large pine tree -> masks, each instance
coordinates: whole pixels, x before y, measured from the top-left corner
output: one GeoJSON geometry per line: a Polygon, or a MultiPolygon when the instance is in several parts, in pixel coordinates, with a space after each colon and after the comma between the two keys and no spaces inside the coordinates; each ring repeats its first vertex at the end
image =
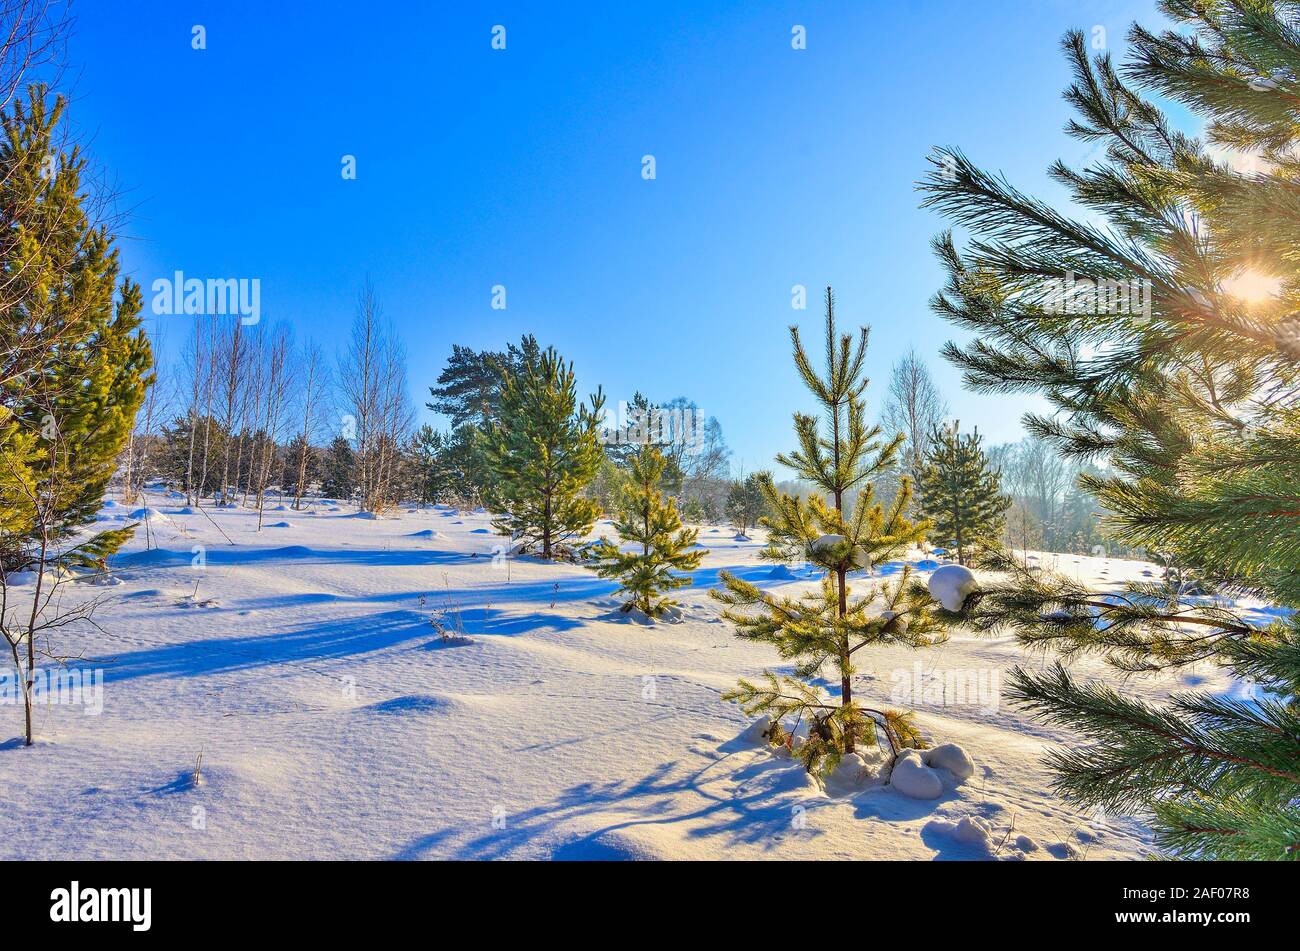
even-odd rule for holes
{"type": "Polygon", "coordinates": [[[445,437],[441,453],[453,480],[449,490],[464,504],[474,504],[482,500],[486,486],[492,478],[482,454],[481,436],[500,418],[502,393],[506,374],[521,372],[540,358],[540,348],[534,336],[524,334],[518,346],[510,343],[505,351],[475,351],[467,347],[454,344],[452,354],[430,390],[431,399],[425,407],[450,419],[451,432],[445,437]]]}
{"type": "Polygon", "coordinates": [[[614,526],[621,540],[639,546],[640,551],[623,552],[619,546],[603,540],[593,551],[597,573],[603,577],[619,579],[623,593],[630,596],[622,610],[629,611],[636,609],[651,617],[659,617],[678,603],[662,596],[664,592],[691,585],[691,578],[678,573],[692,571],[699,565],[703,551],[693,550],[698,534],[697,530],[684,528],[674,503],[665,498],[661,488],[668,462],[657,447],[646,444],[628,459],[629,475],[623,490],[620,518],[614,526]]]}
{"type": "Polygon", "coordinates": [[[576,375],[552,346],[531,362],[505,374],[501,395],[499,419],[492,422],[481,440],[483,459],[490,478],[485,489],[487,505],[501,514],[493,521],[496,529],[528,547],[539,546],[542,557],[549,559],[562,550],[565,541],[589,531],[599,514],[599,505],[582,492],[597,474],[604,453],[598,439],[599,415],[605,399],[598,389],[585,404],[578,401],[576,375]]]}
{"type": "Polygon", "coordinates": [[[932,431],[919,476],[918,493],[920,514],[932,523],[930,538],[942,545],[965,566],[976,553],[998,548],[1011,498],[1001,494],[999,473],[991,468],[982,448],[978,432],[963,435],[955,422],[949,426],[937,427],[932,431]]]}
{"type": "Polygon", "coordinates": [[[44,88],[33,87],[0,118],[0,212],[7,226],[0,252],[0,478],[0,588],[5,589],[0,627],[23,686],[27,745],[32,743],[31,694],[38,654],[50,651],[50,633],[78,622],[89,623],[94,602],[64,605],[56,590],[72,566],[99,567],[130,537],[131,527],[85,533],[103,502],[105,490],[150,382],[151,348],[139,329],[140,286],[120,276],[117,252],[107,228],[93,225],[84,206],[89,199],[81,184],[86,161],[77,149],[65,153],[55,147],[65,104],[61,98],[51,103],[44,88]],[[26,570],[34,572],[34,591],[10,597],[9,573],[26,570]]]}
{"type": "Polygon", "coordinates": [[[793,420],[801,448],[776,460],[821,491],[803,499],[779,493],[770,475],[759,476],[771,513],[760,521],[770,532],[766,556],[777,561],[803,557],[826,572],[820,590],[796,598],[776,596],[723,571],[724,589],[710,593],[729,607],[724,612],[741,638],[770,643],[783,658],[796,661],[794,677],[779,677],[769,672],[761,685],[743,680],[729,696],[749,714],[767,714],[786,724],[806,719],[812,730],[800,753],[811,770],[833,766],[861,740],[875,743],[879,726],[893,751],[918,741],[907,716],[888,709],[867,707],[854,697],[853,682],[859,651],[874,644],[930,645],[940,636],[928,607],[928,599],[909,590],[910,569],[904,568],[897,583],[869,589],[864,597],[852,599],[848,574],[895,558],[923,538],[927,525],[909,521],[902,515],[912,496],[907,478],[887,509],[874,501],[871,479],[893,463],[904,436],[883,437],[879,426],[866,426],[863,394],[869,382],[863,374],[869,331],[862,327],[857,339],[837,333],[832,291],[826,288],[826,367],[819,376],[804,348],[797,327],[790,327],[795,363],[801,377],[821,405],[829,432],[823,434],[818,417],[797,412],[793,420]],[[839,680],[839,697],[826,696],[812,684],[829,665],[839,680]],[[847,507],[849,494],[859,493],[851,512],[847,507]]]}
{"type": "Polygon", "coordinates": [[[500,417],[503,385],[506,374],[518,372],[537,361],[540,355],[540,348],[533,335],[524,335],[518,347],[510,344],[505,352],[479,351],[454,344],[452,354],[438,378],[435,386],[430,387],[431,400],[427,405],[428,409],[449,417],[453,431],[467,425],[484,431],[500,417]]]}
{"type": "MultiPolygon", "coordinates": [[[[1064,45],[1076,78],[1065,96],[1080,115],[1066,127],[1073,136],[1106,147],[1102,160],[1081,172],[1056,163],[1051,173],[1104,225],[1062,214],[978,168],[956,150],[936,157],[925,201],[971,231],[974,241],[961,251],[948,235],[935,242],[950,279],[935,301],[937,311],[977,336],[975,343],[946,350],[979,390],[1043,393],[1056,412],[1026,418],[1027,427],[1076,457],[1108,456],[1114,473],[1081,477],[1111,514],[1104,526],[1111,536],[1159,555],[1208,582],[1300,609],[1300,348],[1300,265],[1300,190],[1300,11],[1295,3],[1168,0],[1161,6],[1184,29],[1160,33],[1132,28],[1130,64],[1118,71],[1106,55],[1090,61],[1082,33],[1070,33],[1064,45]],[[1211,147],[1173,129],[1142,88],[1182,103],[1205,122],[1211,147]],[[1229,160],[1253,155],[1256,169],[1243,173],[1229,160]]],[[[1177,856],[1212,858],[1300,858],[1300,638],[1294,613],[1263,624],[1233,609],[1190,600],[1182,585],[1137,585],[1103,593],[1007,559],[1005,581],[989,582],[963,606],[968,622],[987,631],[1010,624],[1027,643],[1100,653],[1122,670],[1166,670],[1211,660],[1255,686],[1251,699],[1188,692],[1156,706],[1064,670],[1017,672],[1013,696],[1044,719],[1074,727],[1092,741],[1053,755],[1059,790],[1076,803],[1150,815],[1159,845],[1177,856]]]]}

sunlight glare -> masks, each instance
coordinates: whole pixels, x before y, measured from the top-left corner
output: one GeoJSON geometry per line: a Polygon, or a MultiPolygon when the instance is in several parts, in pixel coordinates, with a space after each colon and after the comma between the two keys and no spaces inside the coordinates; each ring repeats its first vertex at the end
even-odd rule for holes
{"type": "Polygon", "coordinates": [[[1224,293],[1246,304],[1260,304],[1275,299],[1279,294],[1282,282],[1280,278],[1249,269],[1238,273],[1221,284],[1221,288],[1224,293]]]}

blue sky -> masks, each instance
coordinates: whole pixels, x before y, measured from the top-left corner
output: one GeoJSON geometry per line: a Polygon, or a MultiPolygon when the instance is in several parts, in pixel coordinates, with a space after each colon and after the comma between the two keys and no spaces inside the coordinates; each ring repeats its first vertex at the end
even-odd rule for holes
{"type": "MultiPolygon", "coordinates": [[[[73,122],[122,196],[125,268],[145,285],[178,269],[190,276],[260,278],[263,314],[335,351],[350,321],[357,289],[369,276],[409,350],[412,397],[419,407],[454,343],[496,349],[530,331],[574,361],[585,392],[600,383],[613,403],[639,389],[658,402],[685,394],[722,422],[737,468],[758,469],[792,444],[790,412],[813,409],[789,359],[787,324],[821,328],[820,287],[834,285],[842,323],[872,325],[870,409],[877,410],[891,364],[911,346],[929,359],[955,415],[996,442],[1017,438],[1026,401],[974,396],[936,354],[954,331],[930,313],[926,302],[942,281],[927,244],[943,222],[919,208],[914,183],[932,146],[954,145],[1038,196],[1062,200],[1043,172],[1058,157],[1078,163],[1087,150],[1062,134],[1068,71],[1057,44],[1065,29],[1102,27],[1117,56],[1131,21],[1156,22],[1150,0],[1043,0],[848,2],[463,3],[170,3],[80,3],[69,55],[73,122]],[[810,290],[807,311],[790,308],[795,283],[810,290]],[[491,309],[491,288],[506,286],[507,310],[491,309]],[[357,180],[341,178],[342,156],[356,156],[357,180]],[[795,24],[806,27],[807,50],[790,48],[795,24]],[[206,50],[190,48],[195,23],[206,27],[206,50]],[[496,24],[506,27],[506,50],[490,48],[496,24]],[[655,155],[657,179],[641,178],[645,154],[655,155]]],[[[168,350],[179,344],[187,318],[162,316],[168,350]]]]}

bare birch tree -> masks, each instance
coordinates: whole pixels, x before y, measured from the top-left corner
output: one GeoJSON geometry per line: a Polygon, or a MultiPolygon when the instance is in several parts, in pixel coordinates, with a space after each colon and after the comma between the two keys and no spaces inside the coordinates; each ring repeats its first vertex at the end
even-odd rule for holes
{"type": "Polygon", "coordinates": [[[286,327],[280,326],[268,333],[263,350],[265,362],[263,376],[264,380],[263,411],[261,422],[260,458],[258,462],[256,502],[258,513],[258,530],[263,529],[265,497],[279,440],[285,427],[286,396],[291,386],[291,366],[290,362],[291,344],[286,327]]]}
{"type": "Polygon", "coordinates": [[[918,472],[928,451],[932,432],[936,426],[941,425],[948,413],[948,407],[940,392],[924,359],[912,348],[893,366],[888,390],[882,410],[882,421],[887,432],[901,432],[906,436],[903,450],[904,466],[908,473],[913,475],[918,472]]]}
{"type": "Polygon", "coordinates": [[[231,450],[235,440],[235,435],[242,423],[239,417],[244,404],[244,395],[242,391],[248,372],[248,346],[247,335],[241,320],[231,320],[219,338],[219,395],[218,400],[219,422],[226,435],[224,442],[222,457],[221,499],[224,503],[230,497],[230,478],[231,450]]]}

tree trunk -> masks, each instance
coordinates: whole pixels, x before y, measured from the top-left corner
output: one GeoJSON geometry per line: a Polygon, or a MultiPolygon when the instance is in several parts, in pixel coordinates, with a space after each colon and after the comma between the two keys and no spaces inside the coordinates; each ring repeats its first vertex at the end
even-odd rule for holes
{"type": "MultiPolygon", "coordinates": [[[[851,677],[846,670],[851,660],[848,653],[848,644],[844,643],[841,649],[841,709],[851,707],[852,699],[851,677]]],[[[846,582],[847,568],[843,566],[837,569],[838,616],[842,620],[847,616],[847,599],[846,582]]],[[[834,406],[833,419],[833,454],[835,469],[839,471],[840,449],[839,433],[840,429],[839,403],[834,406]]],[[[849,724],[845,726],[844,743],[844,753],[855,752],[855,735],[853,727],[849,724]]],[[[842,515],[843,507],[843,491],[838,488],[834,492],[835,510],[842,515]]]]}
{"type": "Polygon", "coordinates": [[[551,556],[551,518],[550,514],[551,506],[551,500],[548,495],[545,505],[543,532],[543,547],[542,554],[544,559],[549,560],[551,556]]]}
{"type": "Polygon", "coordinates": [[[33,673],[29,670],[28,678],[25,682],[24,697],[25,727],[25,746],[34,746],[32,693],[34,682],[31,678],[33,673]]]}
{"type": "MultiPolygon", "coordinates": [[[[848,707],[852,702],[852,696],[851,677],[846,673],[842,673],[841,683],[842,699],[842,707],[848,707]]],[[[855,738],[852,728],[848,727],[845,732],[845,754],[855,752],[855,738]]],[[[841,663],[847,665],[850,660],[846,650],[841,659],[841,663]]]]}
{"type": "Polygon", "coordinates": [[[24,736],[25,746],[33,745],[32,704],[31,697],[33,681],[31,672],[24,673],[18,641],[10,641],[11,652],[14,666],[23,690],[25,722],[24,736]]]}

